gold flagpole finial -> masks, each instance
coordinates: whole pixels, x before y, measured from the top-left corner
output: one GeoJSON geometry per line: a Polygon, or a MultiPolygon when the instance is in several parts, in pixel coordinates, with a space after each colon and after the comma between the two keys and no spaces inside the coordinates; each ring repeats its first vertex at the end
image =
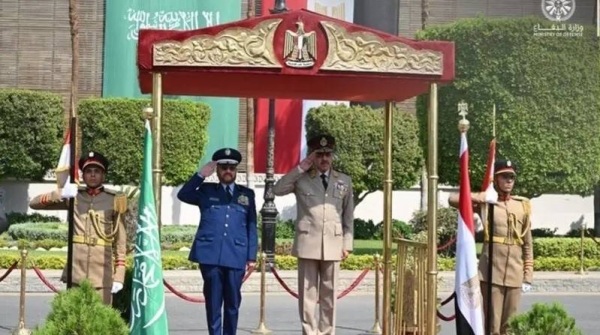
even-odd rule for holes
{"type": "Polygon", "coordinates": [[[462,100],[458,104],[458,114],[463,117],[462,118],[459,122],[459,131],[464,132],[468,131],[470,124],[466,117],[468,113],[468,104],[462,100]]]}

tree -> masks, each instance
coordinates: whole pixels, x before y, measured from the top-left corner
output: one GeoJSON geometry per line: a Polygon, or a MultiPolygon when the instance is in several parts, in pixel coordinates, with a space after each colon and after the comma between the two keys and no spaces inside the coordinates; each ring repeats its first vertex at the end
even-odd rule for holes
{"type": "MultiPolygon", "coordinates": [[[[439,183],[458,185],[458,163],[459,141],[457,105],[462,99],[469,104],[469,119],[471,127],[468,133],[471,162],[471,174],[475,179],[472,183],[474,189],[479,189],[483,177],[488,147],[492,134],[492,106],[497,103],[497,159],[506,158],[518,163],[519,175],[515,193],[532,198],[545,193],[589,194],[600,173],[600,100],[600,65],[597,41],[592,27],[586,26],[581,37],[534,36],[533,27],[538,24],[545,26],[550,24],[538,18],[510,19],[490,19],[478,18],[462,20],[448,25],[430,28],[417,34],[419,39],[455,41],[457,78],[453,83],[439,88],[439,122],[442,126],[439,132],[439,183]]],[[[426,148],[427,95],[418,97],[417,112],[420,124],[422,147],[426,148]]]]}
{"type": "MultiPolygon", "coordinates": [[[[310,110],[306,118],[306,128],[307,138],[325,133],[335,136],[337,149],[334,167],[352,178],[354,194],[354,202],[355,208],[369,194],[383,189],[384,163],[383,151],[384,147],[384,115],[381,109],[374,110],[366,106],[324,105],[310,110]]],[[[392,149],[393,189],[404,189],[415,185],[419,179],[422,160],[422,151],[419,146],[418,139],[418,125],[415,116],[396,110],[394,114],[393,143],[392,149]]]]}

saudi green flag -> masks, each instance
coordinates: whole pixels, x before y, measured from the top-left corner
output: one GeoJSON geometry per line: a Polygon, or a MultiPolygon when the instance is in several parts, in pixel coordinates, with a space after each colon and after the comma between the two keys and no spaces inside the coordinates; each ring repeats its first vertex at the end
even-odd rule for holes
{"type": "Polygon", "coordinates": [[[152,136],[149,121],[146,121],[145,130],[143,168],[139,201],[138,228],[137,226],[134,260],[134,269],[132,283],[130,334],[135,335],[163,335],[168,334],[168,324],[165,303],[162,268],[161,251],[152,182],[152,136]]]}

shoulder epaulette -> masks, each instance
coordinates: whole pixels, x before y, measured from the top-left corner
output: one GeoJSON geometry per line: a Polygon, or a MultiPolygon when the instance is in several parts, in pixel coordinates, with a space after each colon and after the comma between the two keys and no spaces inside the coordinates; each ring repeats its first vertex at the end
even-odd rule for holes
{"type": "Polygon", "coordinates": [[[517,196],[511,196],[512,199],[519,201],[530,201],[530,199],[526,198],[527,197],[517,196]]]}
{"type": "Polygon", "coordinates": [[[118,192],[114,192],[116,193],[112,193],[115,195],[114,200],[114,210],[118,213],[124,214],[127,210],[127,195],[124,193],[118,192]]]}

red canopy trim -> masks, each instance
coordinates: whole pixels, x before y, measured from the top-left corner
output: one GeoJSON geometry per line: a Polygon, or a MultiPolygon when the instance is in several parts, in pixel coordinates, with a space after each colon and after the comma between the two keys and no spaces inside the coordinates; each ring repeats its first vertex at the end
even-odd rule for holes
{"type": "Polygon", "coordinates": [[[163,94],[278,98],[365,101],[388,100],[400,101],[427,92],[430,82],[446,83],[454,80],[454,44],[450,42],[430,41],[415,41],[392,35],[305,10],[299,10],[280,14],[248,19],[193,31],[151,30],[140,30],[138,49],[138,63],[141,93],[152,93],[152,72],[163,72],[163,94]]]}
{"type": "Polygon", "coordinates": [[[272,68],[282,68],[281,64],[275,56],[273,49],[273,43],[275,32],[282,19],[270,19],[258,23],[254,28],[234,27],[225,29],[215,35],[206,34],[194,35],[181,42],[174,40],[155,43],[153,47],[153,66],[181,66],[204,67],[249,67],[272,68]]]}
{"type": "Polygon", "coordinates": [[[322,21],[321,25],[325,28],[329,47],[327,56],[321,69],[339,71],[398,73],[434,75],[443,75],[443,52],[435,50],[417,50],[404,43],[396,41],[387,42],[375,34],[364,31],[350,33],[343,27],[333,22],[322,21]]]}

